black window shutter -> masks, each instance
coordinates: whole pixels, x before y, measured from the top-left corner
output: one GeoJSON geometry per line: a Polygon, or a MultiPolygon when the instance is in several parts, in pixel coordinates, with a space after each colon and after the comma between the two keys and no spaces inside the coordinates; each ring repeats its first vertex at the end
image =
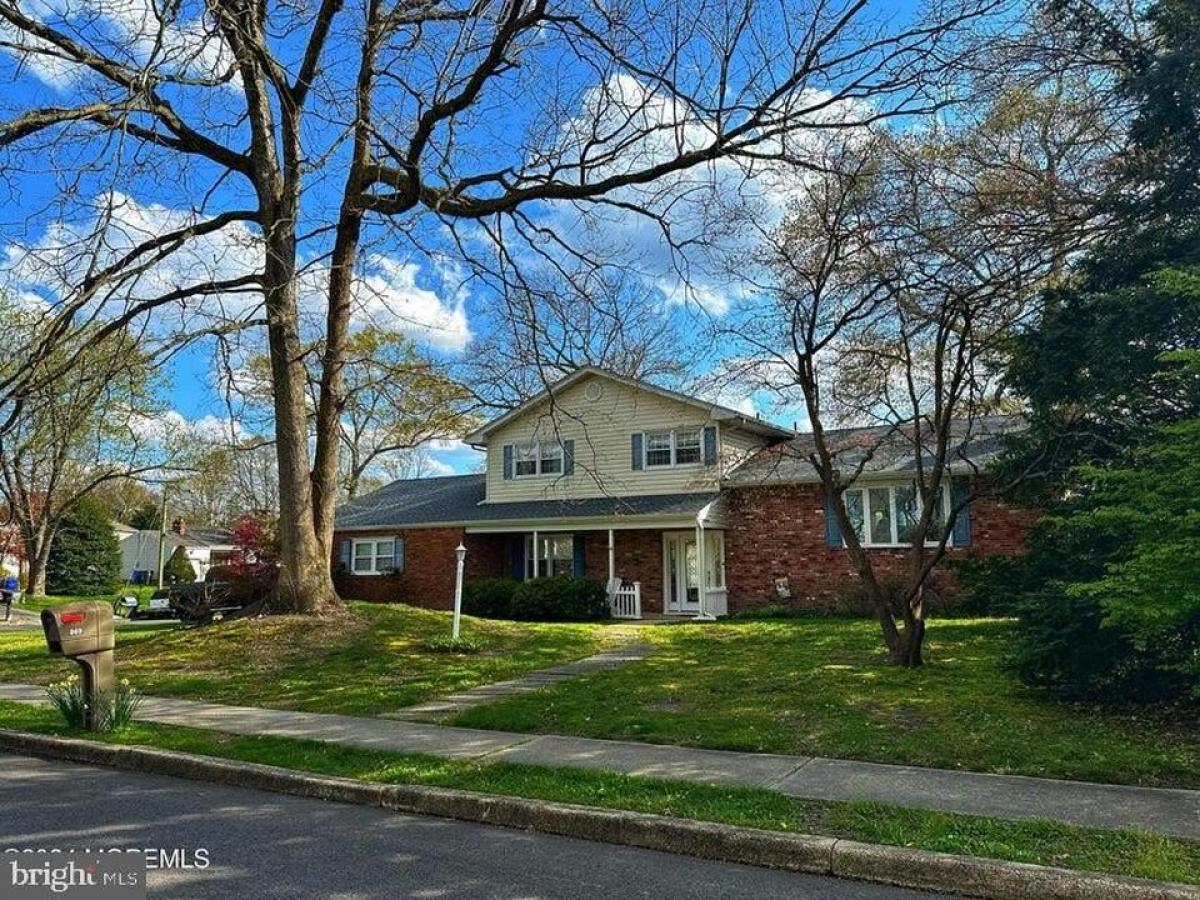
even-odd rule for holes
{"type": "Polygon", "coordinates": [[[636,471],[643,469],[643,435],[640,433],[634,433],[631,437],[631,468],[636,471]]]}
{"type": "Polygon", "coordinates": [[[706,467],[711,467],[717,465],[717,430],[715,426],[706,426],[703,431],[703,462],[706,467]]]}
{"type": "Polygon", "coordinates": [[[403,536],[395,536],[393,550],[393,567],[396,572],[402,573],[405,568],[405,540],[403,536]]]}
{"type": "Polygon", "coordinates": [[[832,496],[826,492],[825,499],[825,529],[827,546],[834,548],[842,548],[844,543],[832,496]]]}
{"type": "Polygon", "coordinates": [[[951,496],[952,508],[956,508],[962,504],[954,520],[952,535],[954,546],[970,546],[972,538],[970,512],[970,504],[967,500],[969,489],[969,484],[967,478],[957,477],[951,480],[951,496]]]}
{"type": "Polygon", "coordinates": [[[343,539],[340,545],[340,562],[345,571],[350,572],[352,564],[352,541],[349,539],[343,539]]]}
{"type": "Polygon", "coordinates": [[[563,447],[563,475],[574,475],[574,456],[575,440],[564,440],[562,445],[563,447]]]}
{"type": "Polygon", "coordinates": [[[513,466],[514,450],[513,445],[504,445],[503,450],[503,478],[510,481],[513,477],[514,464],[513,466]]]}
{"type": "Polygon", "coordinates": [[[573,536],[573,575],[576,577],[584,577],[586,573],[585,544],[585,536],[581,533],[575,533],[573,536]]]}
{"type": "Polygon", "coordinates": [[[510,560],[510,574],[513,579],[520,581],[524,580],[525,572],[525,540],[523,535],[516,535],[510,538],[509,552],[510,560]]]}

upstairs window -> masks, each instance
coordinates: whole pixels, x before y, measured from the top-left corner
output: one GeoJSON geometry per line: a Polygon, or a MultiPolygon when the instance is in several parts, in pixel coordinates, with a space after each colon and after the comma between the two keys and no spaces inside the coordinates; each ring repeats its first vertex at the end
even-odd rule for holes
{"type": "Polygon", "coordinates": [[[668,467],[672,465],[672,432],[653,432],[647,433],[645,438],[646,454],[645,463],[647,468],[660,467],[668,467]]]}
{"type": "Polygon", "coordinates": [[[688,431],[675,431],[675,465],[688,465],[699,464],[702,459],[701,431],[697,429],[688,431]]]}
{"type": "Polygon", "coordinates": [[[540,475],[559,474],[563,472],[563,447],[556,443],[534,443],[514,445],[514,472],[516,477],[535,477],[540,475]]]}
{"type": "Polygon", "coordinates": [[[648,469],[698,465],[703,461],[702,429],[688,429],[686,430],[647,432],[644,439],[644,467],[648,469]]]}

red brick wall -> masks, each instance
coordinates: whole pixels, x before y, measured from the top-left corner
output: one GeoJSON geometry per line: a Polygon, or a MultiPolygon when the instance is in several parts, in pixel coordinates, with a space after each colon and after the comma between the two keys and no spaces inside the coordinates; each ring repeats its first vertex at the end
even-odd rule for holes
{"type": "Polygon", "coordinates": [[[335,572],[340,561],[341,542],[345,539],[404,536],[405,540],[405,566],[402,575],[367,575],[341,574],[338,579],[339,590],[345,598],[381,602],[402,602],[427,608],[450,609],[453,605],[456,559],[455,551],[461,539],[467,550],[465,576],[467,580],[504,574],[504,536],[466,534],[462,528],[419,528],[335,533],[335,572]]]}
{"type": "MultiPolygon", "coordinates": [[[[790,603],[828,612],[844,609],[858,582],[846,550],[826,546],[823,491],[820,485],[782,485],[734,489],[729,494],[726,540],[726,572],[730,612],[776,601],[775,578],[788,576],[792,594],[790,603]]],[[[1023,552],[1023,538],[1032,519],[1030,512],[986,498],[977,498],[971,505],[972,541],[970,548],[950,549],[949,558],[962,558],[966,553],[1009,554],[1023,552]]],[[[903,550],[870,550],[876,572],[883,576],[905,573],[908,559],[903,550]]],[[[952,588],[944,575],[942,582],[952,588]]]]}
{"type": "MultiPolygon", "coordinates": [[[[663,540],[661,531],[648,529],[624,530],[614,530],[614,554],[616,575],[626,580],[641,582],[643,612],[661,613],[663,609],[663,540]]],[[[585,532],[585,564],[587,576],[606,583],[608,578],[607,531],[585,532]]]]}

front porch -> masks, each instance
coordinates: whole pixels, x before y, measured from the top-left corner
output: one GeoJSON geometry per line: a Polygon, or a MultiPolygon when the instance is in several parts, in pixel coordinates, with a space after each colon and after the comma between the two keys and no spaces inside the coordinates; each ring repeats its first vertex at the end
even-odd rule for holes
{"type": "Polygon", "coordinates": [[[542,523],[519,530],[510,527],[503,531],[468,527],[469,546],[483,559],[493,561],[492,567],[472,566],[473,575],[504,575],[520,580],[539,577],[571,575],[599,580],[606,585],[613,618],[634,620],[650,617],[713,618],[727,614],[724,528],[696,519],[652,528],[630,522],[586,523],[542,523]]]}

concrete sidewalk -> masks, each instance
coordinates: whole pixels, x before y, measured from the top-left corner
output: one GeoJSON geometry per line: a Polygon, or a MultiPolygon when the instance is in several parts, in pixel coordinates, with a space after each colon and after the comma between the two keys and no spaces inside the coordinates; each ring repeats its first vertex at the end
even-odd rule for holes
{"type": "MultiPolygon", "coordinates": [[[[326,741],[369,749],[428,754],[450,758],[572,767],[736,787],[764,788],[802,799],[865,800],[958,813],[1013,819],[1049,819],[1089,827],[1134,828],[1200,841],[1200,791],[1132,787],[1004,775],[996,775],[808,757],[707,750],[641,743],[467,729],[396,720],[230,706],[147,696],[139,709],[138,719],[160,723],[213,729],[231,733],[326,741]]],[[[0,686],[0,699],[29,703],[46,703],[44,687],[8,684],[0,686]]]]}

